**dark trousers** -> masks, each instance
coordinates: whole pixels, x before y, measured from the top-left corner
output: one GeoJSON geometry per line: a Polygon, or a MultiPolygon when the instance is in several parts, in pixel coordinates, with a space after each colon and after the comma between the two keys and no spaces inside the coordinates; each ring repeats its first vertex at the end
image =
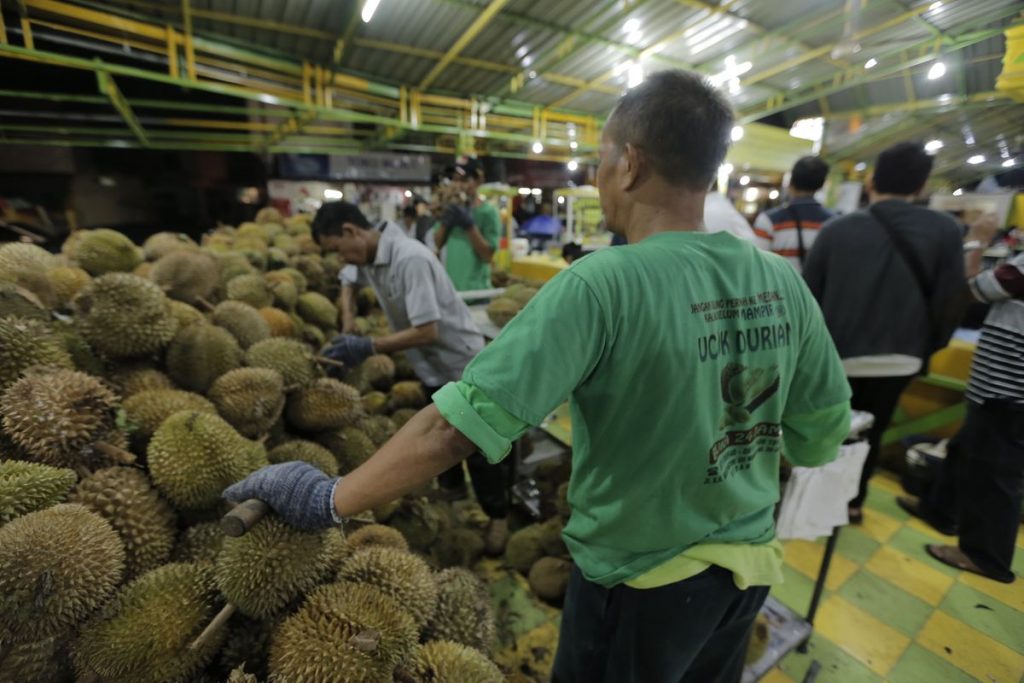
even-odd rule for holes
{"type": "Polygon", "coordinates": [[[713,567],[689,579],[655,589],[640,590],[621,585],[609,589],[586,580],[578,569],[573,570],[565,599],[559,643],[552,674],[552,683],[738,683],[741,679],[747,647],[755,618],[769,592],[768,587],[753,587],[744,591],[735,586],[732,573],[720,567],[713,567]]]}
{"type": "Polygon", "coordinates": [[[959,545],[961,550],[988,575],[1001,580],[1013,580],[1012,564],[1024,490],[1024,406],[998,401],[989,401],[982,405],[968,401],[965,424],[955,439],[952,460],[947,456],[928,494],[922,502],[922,512],[929,521],[959,523],[959,545]]]}
{"type": "MultiPolygon", "coordinates": [[[[474,492],[478,502],[485,513],[492,519],[503,519],[509,516],[510,509],[510,489],[513,483],[514,458],[510,455],[496,465],[490,464],[482,454],[475,452],[466,461],[474,492]]],[[[449,490],[465,487],[465,477],[461,463],[440,474],[437,479],[441,487],[449,490]]]]}
{"type": "Polygon", "coordinates": [[[869,412],[875,417],[874,424],[867,434],[870,449],[862,473],[858,496],[849,502],[851,508],[861,508],[867,495],[868,483],[877,466],[880,455],[882,435],[888,427],[898,403],[900,395],[914,376],[902,377],[870,377],[849,379],[852,392],[851,405],[853,409],[869,412]]]}

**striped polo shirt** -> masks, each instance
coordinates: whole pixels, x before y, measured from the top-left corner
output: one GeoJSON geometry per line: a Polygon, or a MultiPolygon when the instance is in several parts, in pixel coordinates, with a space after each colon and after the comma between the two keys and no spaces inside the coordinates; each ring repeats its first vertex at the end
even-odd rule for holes
{"type": "Polygon", "coordinates": [[[822,225],[833,215],[812,197],[797,197],[784,206],[760,213],[754,222],[755,244],[761,248],[785,257],[798,271],[803,271],[800,256],[800,240],[797,233],[797,220],[799,220],[805,257],[817,236],[822,225]]]}
{"type": "Polygon", "coordinates": [[[1007,400],[1024,405],[1024,252],[1009,261],[972,279],[970,285],[975,298],[993,304],[984,323],[975,353],[967,390],[967,398],[978,404],[990,399],[1007,400]]]}

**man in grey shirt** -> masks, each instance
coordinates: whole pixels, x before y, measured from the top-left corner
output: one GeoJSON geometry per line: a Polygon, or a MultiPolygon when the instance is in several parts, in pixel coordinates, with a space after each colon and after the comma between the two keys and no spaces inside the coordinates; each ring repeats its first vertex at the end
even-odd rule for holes
{"type": "MultiPolygon", "coordinates": [[[[323,354],[352,368],[376,353],[405,352],[414,371],[429,393],[450,382],[460,380],[465,367],[484,346],[484,337],[473,321],[468,307],[458,295],[443,266],[424,244],[407,236],[398,224],[386,222],[374,227],[355,205],[347,202],[333,202],[322,205],[312,224],[313,235],[324,251],[337,251],[348,265],[342,272],[342,307],[350,306],[355,288],[364,284],[373,287],[393,333],[377,337],[352,335],[348,324],[343,326],[343,334],[333,338],[323,354]]],[[[487,540],[490,551],[500,552],[507,537],[511,465],[491,465],[479,454],[474,454],[467,462],[477,499],[492,521],[487,540]]]]}

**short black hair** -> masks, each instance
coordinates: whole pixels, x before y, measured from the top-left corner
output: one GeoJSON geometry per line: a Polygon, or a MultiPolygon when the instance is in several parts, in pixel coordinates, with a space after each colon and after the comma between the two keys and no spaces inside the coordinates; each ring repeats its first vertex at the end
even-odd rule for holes
{"type": "Polygon", "coordinates": [[[829,170],[829,165],[818,156],[804,156],[795,163],[792,170],[790,184],[795,189],[810,192],[815,192],[824,186],[829,170]]]}
{"type": "Polygon", "coordinates": [[[343,201],[323,203],[317,212],[311,226],[312,235],[315,240],[319,240],[323,236],[342,235],[342,227],[344,223],[350,223],[364,229],[371,229],[371,225],[365,216],[355,204],[343,201]]]}
{"type": "Polygon", "coordinates": [[[581,258],[584,254],[582,246],[580,244],[573,242],[569,242],[562,246],[562,258],[568,261],[570,257],[574,260],[581,258]]]}
{"type": "Polygon", "coordinates": [[[415,204],[404,206],[403,211],[403,216],[409,218],[416,218],[417,214],[416,211],[415,204]]]}
{"type": "Polygon", "coordinates": [[[875,191],[883,194],[912,195],[920,191],[927,181],[933,166],[933,157],[927,153],[920,142],[903,142],[892,146],[881,152],[877,158],[873,174],[873,183],[875,191]]]}
{"type": "Polygon", "coordinates": [[[669,70],[653,74],[622,96],[608,120],[605,131],[620,149],[629,143],[640,149],[660,176],[670,183],[706,192],[726,154],[733,124],[733,112],[725,96],[700,74],[681,70],[669,70]]]}

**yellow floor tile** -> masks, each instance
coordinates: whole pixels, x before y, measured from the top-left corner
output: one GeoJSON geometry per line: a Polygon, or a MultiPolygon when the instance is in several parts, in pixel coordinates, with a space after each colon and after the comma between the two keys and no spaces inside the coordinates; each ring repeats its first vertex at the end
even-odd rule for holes
{"type": "Polygon", "coordinates": [[[934,606],[940,603],[954,582],[953,578],[893,548],[882,546],[866,564],[865,568],[905,591],[934,606]]]}
{"type": "Polygon", "coordinates": [[[910,643],[909,638],[868,613],[837,596],[832,596],[823,603],[815,621],[815,631],[826,637],[839,647],[857,659],[878,675],[884,677],[898,661],[910,643]]]}
{"type": "Polygon", "coordinates": [[[1024,655],[1017,653],[960,621],[941,612],[935,612],[916,638],[919,644],[981,681],[1017,683],[1024,669],[1024,655]]]}
{"type": "Polygon", "coordinates": [[[1018,530],[1016,544],[1019,548],[1024,549],[1024,526],[1020,526],[1018,530]]]}
{"type": "Polygon", "coordinates": [[[901,522],[883,513],[873,510],[865,510],[864,515],[864,520],[860,528],[860,530],[875,540],[881,543],[885,543],[895,535],[901,527],[901,522]]]}
{"type": "Polygon", "coordinates": [[[895,477],[883,472],[874,476],[870,481],[870,486],[878,488],[894,495],[906,495],[900,483],[895,477]]]}
{"type": "Polygon", "coordinates": [[[905,526],[909,527],[930,537],[943,544],[950,545],[957,545],[957,538],[953,536],[949,536],[942,534],[926,523],[917,518],[911,518],[905,522],[905,526]]]}
{"type": "Polygon", "coordinates": [[[791,678],[779,669],[773,669],[760,679],[760,683],[795,683],[792,678],[791,678]]]}
{"type": "Polygon", "coordinates": [[[1012,584],[1005,584],[990,580],[975,574],[965,572],[960,575],[959,580],[963,583],[994,598],[1007,605],[1019,611],[1024,612],[1024,581],[1020,577],[1012,584]]]}
{"type": "MultiPolygon", "coordinates": [[[[794,540],[785,542],[784,547],[785,562],[798,571],[813,580],[817,578],[824,552],[824,545],[806,541],[794,540]]],[[[858,570],[856,563],[834,552],[826,583],[826,589],[830,591],[837,590],[858,570]]]]}

